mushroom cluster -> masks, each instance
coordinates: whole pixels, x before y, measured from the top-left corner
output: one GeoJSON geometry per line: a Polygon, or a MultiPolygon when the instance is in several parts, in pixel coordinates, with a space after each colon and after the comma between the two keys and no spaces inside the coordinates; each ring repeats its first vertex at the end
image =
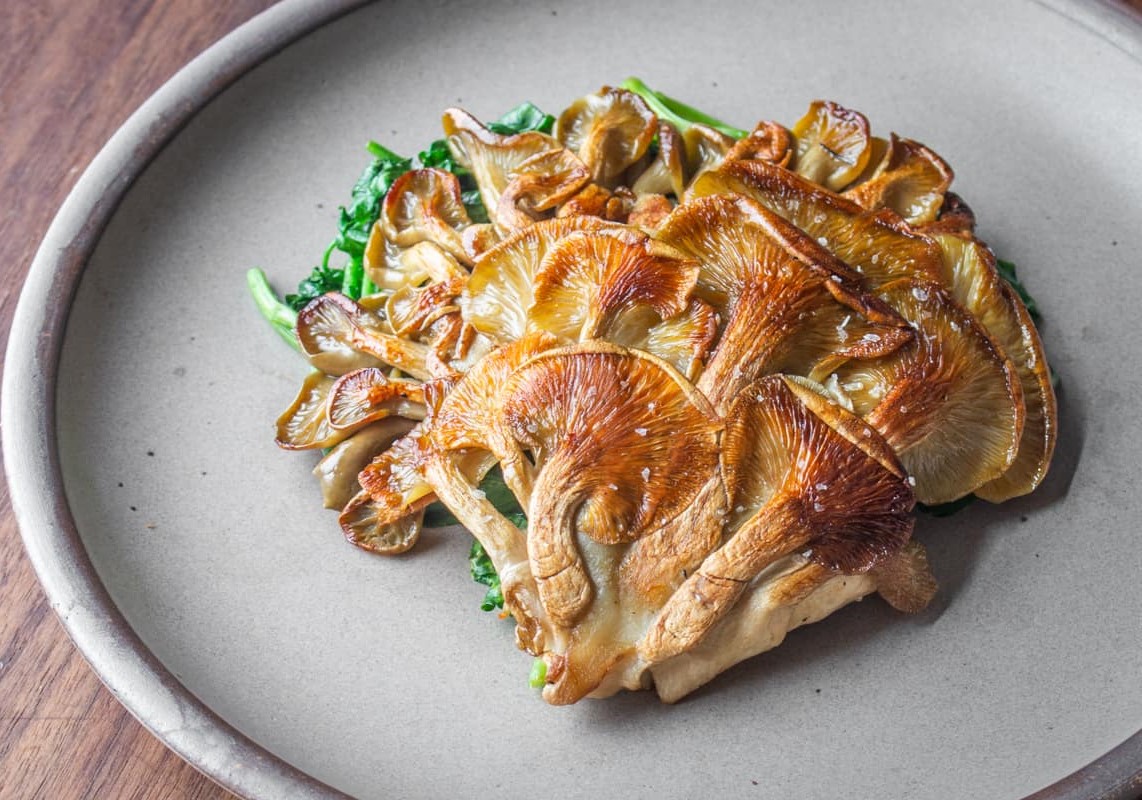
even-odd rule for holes
{"type": "Polygon", "coordinates": [[[665,701],[677,700],[734,663],[780,644],[786,632],[873,592],[906,613],[923,609],[937,589],[922,546],[912,539],[915,503],[944,503],[973,493],[994,503],[1032,491],[1044,478],[1056,438],[1055,398],[1039,337],[1023,302],[997,271],[993,253],[975,237],[971,209],[948,190],[953,172],[931,149],[903,137],[872,137],[866,117],[831,102],[814,102],[792,129],[767,121],[739,137],[666,114],[655,96],[607,86],[567,107],[551,132],[502,133],[457,108],[444,112],[447,150],[476,186],[488,221],[472,220],[456,174],[432,167],[407,171],[387,192],[363,254],[366,274],[379,290],[355,301],[334,292],[313,299],[297,316],[296,337],[314,370],[276,426],[282,448],[327,450],[315,471],[349,541],[379,554],[401,553],[416,544],[428,506],[439,501],[477,538],[494,563],[519,646],[543,661],[543,698],[557,705],[652,686],[665,701]],[[491,501],[480,484],[497,467],[527,517],[523,529],[491,501]]]}

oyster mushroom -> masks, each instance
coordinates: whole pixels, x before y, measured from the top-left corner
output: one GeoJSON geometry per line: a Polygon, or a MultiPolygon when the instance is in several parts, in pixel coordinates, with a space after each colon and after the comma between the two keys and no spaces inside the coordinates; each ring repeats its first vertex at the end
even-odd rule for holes
{"type": "Polygon", "coordinates": [[[727,160],[740,160],[761,159],[786,168],[794,155],[793,140],[789,132],[782,126],[776,123],[763,121],[746,137],[736,142],[726,155],[727,160]]]}
{"type": "Polygon", "coordinates": [[[395,367],[416,378],[424,380],[432,377],[425,362],[429,350],[426,346],[391,334],[381,329],[384,323],[357,303],[340,294],[329,293],[314,299],[298,313],[297,334],[303,352],[313,365],[330,374],[338,375],[367,366],[383,364],[395,367]]]}
{"type": "Polygon", "coordinates": [[[460,278],[454,278],[420,287],[403,286],[390,294],[385,304],[385,316],[389,325],[398,336],[406,337],[427,329],[442,316],[457,312],[460,308],[452,302],[462,293],[467,280],[465,276],[460,278]]]}
{"type": "Polygon", "coordinates": [[[917,499],[925,504],[939,504],[957,499],[1005,473],[1017,454],[1023,424],[1024,410],[1021,387],[1014,367],[975,318],[956,303],[943,287],[904,279],[883,287],[879,295],[912,323],[916,334],[913,342],[884,358],[863,362],[849,362],[837,370],[838,384],[852,403],[856,413],[865,418],[889,442],[914,480],[917,499]]]}
{"type": "Polygon", "coordinates": [[[936,590],[936,584],[929,568],[923,546],[912,540],[865,573],[852,575],[834,572],[799,555],[783,559],[766,570],[743,593],[742,597],[719,623],[691,649],[650,667],[656,692],[664,702],[675,702],[734,664],[780,645],[789,630],[822,620],[838,609],[875,591],[901,612],[916,613],[926,607],[936,590]]]}
{"type": "MultiPolygon", "coordinates": [[[[392,291],[408,287],[418,287],[426,281],[443,281],[464,277],[467,273],[458,260],[432,241],[423,241],[406,248],[401,248],[385,238],[381,224],[377,222],[374,226],[366,246],[364,257],[364,267],[369,278],[382,290],[392,291]]],[[[469,241],[474,238],[474,232],[487,226],[471,225],[465,228],[461,238],[468,258],[464,263],[470,263],[472,256],[469,241]]]]}
{"type": "Polygon", "coordinates": [[[306,377],[297,395],[289,407],[276,421],[276,444],[284,449],[315,449],[332,447],[348,437],[354,432],[350,429],[337,429],[330,425],[326,412],[329,393],[336,379],[319,371],[312,371],[306,377]]]}
{"type": "MultiPolygon", "coordinates": [[[[567,168],[569,163],[564,156],[547,156],[549,162],[531,160],[544,154],[564,149],[553,136],[536,131],[505,135],[492,132],[468,113],[458,109],[447,109],[443,117],[443,126],[448,146],[454,158],[471,172],[478,187],[483,205],[497,226],[505,226],[498,216],[502,195],[523,169],[536,168],[541,175],[545,167],[550,173],[552,166],[567,168]]],[[[508,207],[515,209],[514,203],[509,203],[508,207]]],[[[518,194],[520,189],[513,190],[518,194]]]]}
{"type": "Polygon", "coordinates": [[[866,180],[860,181],[843,193],[866,209],[890,208],[912,225],[934,222],[943,205],[945,194],[955,175],[949,165],[934,152],[920,143],[892,134],[886,156],[879,166],[866,180]]]}
{"type": "Polygon", "coordinates": [[[477,330],[499,343],[516,341],[527,331],[527,314],[534,301],[533,286],[536,271],[548,251],[555,243],[575,231],[599,229],[609,224],[595,217],[568,217],[542,221],[512,234],[486,251],[478,258],[459,302],[465,320],[477,330]]]}
{"type": "Polygon", "coordinates": [[[638,176],[631,185],[631,189],[638,195],[652,194],[671,195],[681,199],[685,189],[685,143],[677,128],[668,123],[660,123],[658,129],[658,150],[650,164],[638,176]]]}
{"type": "Polygon", "coordinates": [[[503,190],[494,215],[500,226],[510,231],[526,227],[540,219],[541,212],[549,211],[569,199],[590,180],[586,166],[568,149],[560,148],[544,151],[527,159],[514,170],[512,179],[503,190]]]}
{"type": "MultiPolygon", "coordinates": [[[[527,551],[525,535],[495,508],[478,488],[480,479],[499,459],[506,483],[525,508],[531,493],[534,468],[508,440],[505,430],[494,422],[501,407],[500,394],[509,375],[527,359],[559,344],[554,337],[540,332],[501,347],[473,365],[441,399],[415,440],[415,449],[401,462],[410,462],[423,483],[484,546],[500,576],[506,609],[515,617],[520,645],[537,652],[551,636],[550,624],[541,607],[535,581],[527,567],[527,551]]],[[[383,498],[392,483],[387,465],[382,465],[376,477],[362,473],[361,484],[383,498]]]]}
{"type": "Polygon", "coordinates": [[[632,228],[572,232],[553,245],[544,256],[534,282],[534,302],[527,315],[530,326],[573,341],[596,338],[610,338],[609,333],[622,314],[644,305],[654,310],[660,319],[669,319],[685,310],[699,270],[699,263],[667,245],[632,228]]]}
{"type": "Polygon", "coordinates": [[[459,180],[451,173],[433,167],[409,171],[395,180],[385,196],[378,222],[386,239],[403,248],[425,241],[431,241],[455,258],[463,260],[466,256],[460,232],[471,223],[462,200],[459,180]]]}
{"type": "Polygon", "coordinates": [[[692,183],[699,175],[716,168],[727,158],[737,141],[726,134],[704,124],[694,124],[684,132],[683,137],[686,156],[687,174],[688,183],[692,183]]]}
{"type": "Polygon", "coordinates": [[[873,358],[893,351],[912,337],[906,322],[882,302],[861,293],[858,275],[783,219],[745,196],[715,195],[692,200],[678,207],[660,229],[660,238],[700,261],[697,294],[713,304],[725,321],[718,344],[697,385],[718,409],[724,409],[742,387],[764,374],[783,368],[813,374],[848,358],[873,358]]]}
{"type": "Polygon", "coordinates": [[[718,334],[719,313],[707,302],[691,296],[683,312],[663,320],[654,309],[648,306],[636,306],[619,316],[608,329],[606,339],[615,344],[651,353],[664,360],[693,382],[701,372],[710,349],[718,334]]]}
{"type": "Polygon", "coordinates": [[[396,440],[409,432],[416,424],[412,420],[397,416],[389,416],[364,428],[332,448],[313,469],[313,473],[318,479],[325,508],[340,509],[350,502],[361,489],[357,477],[360,471],[378,455],[389,448],[396,440]]]}
{"type": "Polygon", "coordinates": [[[852,201],[811,182],[793,172],[762,160],[738,160],[724,162],[717,170],[704,173],[695,180],[689,191],[690,198],[722,193],[739,193],[751,198],[790,222],[861,274],[867,286],[874,288],[897,278],[916,277],[947,285],[949,280],[939,249],[930,239],[915,232],[896,214],[888,210],[869,212],[852,201]]]}
{"type": "Polygon", "coordinates": [[[594,182],[608,188],[615,188],[626,170],[644,155],[658,130],[658,119],[640,96],[623,89],[603,87],[598,93],[584,96],[573,103],[558,117],[553,134],[565,146],[576,153],[587,166],[594,182]]]}
{"type": "Polygon", "coordinates": [[[1017,456],[1004,474],[975,489],[977,495],[992,502],[999,502],[1031,492],[1045,477],[1052,457],[1057,436],[1057,403],[1041,340],[1029,313],[1015,291],[997,272],[994,254],[978,240],[949,234],[938,234],[933,237],[941,248],[953,278],[952,293],[960,303],[977,318],[1013,364],[1021,387],[1025,414],[1017,456]]]}
{"type": "Polygon", "coordinates": [[[425,413],[423,384],[413,381],[389,379],[381,368],[367,367],[347,374],[337,379],[330,388],[326,411],[329,425],[335,429],[358,429],[363,425],[391,416],[400,416],[413,420],[423,419],[425,413]]]}
{"type": "Polygon", "coordinates": [[[557,625],[572,626],[591,601],[593,587],[575,539],[579,533],[604,546],[634,541],[680,514],[706,482],[716,463],[718,420],[700,394],[669,366],[650,355],[601,343],[588,343],[539,355],[512,374],[504,390],[501,416],[519,446],[532,452],[537,460],[538,474],[529,507],[528,555],[545,609],[557,625]]]}
{"type": "Polygon", "coordinates": [[[671,596],[638,646],[639,655],[648,666],[666,660],[694,646],[733,608],[751,582],[766,569],[786,557],[806,551],[808,559],[830,571],[865,573],[902,546],[912,534],[914,499],[904,471],[887,443],[863,421],[818,394],[806,381],[787,376],[767,376],[741,392],[727,411],[720,463],[734,514],[730,521],[733,532],[671,596]]]}
{"type": "Polygon", "coordinates": [[[871,154],[869,124],[864,115],[831,102],[817,100],[812,103],[808,111],[791,129],[796,141],[796,156],[794,167],[797,173],[809,180],[833,190],[839,190],[854,180],[863,170],[871,154]]]}

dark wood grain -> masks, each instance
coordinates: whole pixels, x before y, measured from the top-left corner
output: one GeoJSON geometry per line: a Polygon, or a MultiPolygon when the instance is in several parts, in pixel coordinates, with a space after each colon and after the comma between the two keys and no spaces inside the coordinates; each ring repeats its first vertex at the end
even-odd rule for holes
{"type": "MultiPolygon", "coordinates": [[[[96,152],[130,113],[179,68],[227,32],[271,4],[271,0],[113,0],[0,0],[0,263],[0,345],[4,347],[21,283],[37,246],[59,205],[96,152]]],[[[155,739],[106,691],[72,645],[44,597],[21,547],[5,484],[0,490],[0,798],[67,800],[74,798],[183,798],[201,800],[233,797],[194,770],[155,739]]]]}
{"type": "MultiPolygon", "coordinates": [[[[16,299],[31,258],[56,209],[99,148],[137,106],[180,67],[231,29],[271,4],[270,0],[159,0],[37,0],[0,0],[0,255],[0,347],[5,346],[16,299]]],[[[68,639],[49,606],[24,555],[4,484],[0,486],[0,798],[67,800],[74,798],[179,798],[202,800],[233,797],[191,768],[142,728],[100,684],[68,639]]],[[[1131,1],[1141,11],[1142,0],[1131,1]]]]}

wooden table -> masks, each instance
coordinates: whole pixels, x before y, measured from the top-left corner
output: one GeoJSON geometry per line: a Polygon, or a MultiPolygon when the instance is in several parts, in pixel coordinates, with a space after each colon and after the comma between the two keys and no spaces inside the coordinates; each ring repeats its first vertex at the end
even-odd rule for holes
{"type": "MultiPolygon", "coordinates": [[[[182,65],[236,26],[271,4],[271,0],[110,0],[0,0],[0,196],[5,207],[0,222],[0,347],[5,345],[20,286],[37,246],[59,205],[96,152],[132,111],[182,65]]],[[[189,767],[138,724],[101,685],[67,637],[50,608],[23,553],[5,484],[0,487],[0,798],[67,800],[74,798],[182,798],[200,800],[234,797],[189,767]]],[[[1142,11],[1142,0],[1130,1],[1142,11]]]]}

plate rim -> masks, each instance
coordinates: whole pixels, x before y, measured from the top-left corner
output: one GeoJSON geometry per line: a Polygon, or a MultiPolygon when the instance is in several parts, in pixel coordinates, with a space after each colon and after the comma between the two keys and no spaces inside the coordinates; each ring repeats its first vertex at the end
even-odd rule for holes
{"type": "MultiPolygon", "coordinates": [[[[230,725],[185,687],[144,645],[113,602],[88,557],[66,499],[57,446],[55,396],[62,345],[74,296],[89,258],[124,196],[149,164],[200,110],[243,75],[297,40],[365,4],[370,0],[284,0],[225,35],[176,73],[130,116],[96,155],[57,212],[29,268],[14,315],[6,355],[0,410],[4,461],[14,514],[29,558],[52,607],[81,655],[116,699],[157,738],[195,768],[236,795],[254,800],[287,797],[322,799],[350,797],[289,764],[230,725]]],[[[1077,771],[1032,794],[1023,800],[1135,800],[1142,792],[1142,734],[1142,730],[1077,771]]],[[[1089,30],[1142,65],[1142,13],[1121,0],[1032,0],[1035,4],[1089,30]]]]}

